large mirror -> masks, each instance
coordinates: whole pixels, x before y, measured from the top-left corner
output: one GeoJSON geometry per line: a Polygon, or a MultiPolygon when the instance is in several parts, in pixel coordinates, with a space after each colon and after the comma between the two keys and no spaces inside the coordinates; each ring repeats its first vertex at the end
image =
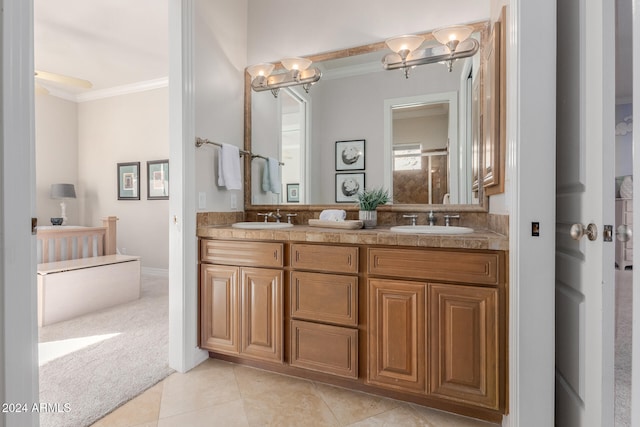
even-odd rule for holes
{"type": "Polygon", "coordinates": [[[392,195],[393,210],[419,211],[443,207],[476,211],[486,211],[486,200],[478,183],[478,117],[481,103],[477,102],[480,78],[480,60],[487,23],[477,23],[473,37],[481,42],[481,48],[473,57],[456,60],[450,73],[446,65],[437,63],[413,67],[406,79],[402,70],[383,70],[381,59],[389,51],[383,42],[371,45],[309,57],[322,72],[322,78],[306,93],[302,86],[282,88],[276,98],[270,91],[252,92],[248,73],[245,88],[245,150],[281,161],[280,173],[281,187],[277,189],[269,186],[269,162],[256,157],[245,170],[247,184],[251,187],[245,201],[247,208],[258,205],[323,205],[338,204],[343,208],[355,205],[343,192],[344,185],[369,188],[386,187],[392,195]]]}

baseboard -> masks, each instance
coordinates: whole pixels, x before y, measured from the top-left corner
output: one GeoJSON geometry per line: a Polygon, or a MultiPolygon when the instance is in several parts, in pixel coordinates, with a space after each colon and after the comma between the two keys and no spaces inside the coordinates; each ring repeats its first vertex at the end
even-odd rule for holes
{"type": "Polygon", "coordinates": [[[141,274],[146,275],[155,276],[166,277],[168,278],[169,273],[168,269],[163,269],[147,267],[141,267],[141,274]]]}

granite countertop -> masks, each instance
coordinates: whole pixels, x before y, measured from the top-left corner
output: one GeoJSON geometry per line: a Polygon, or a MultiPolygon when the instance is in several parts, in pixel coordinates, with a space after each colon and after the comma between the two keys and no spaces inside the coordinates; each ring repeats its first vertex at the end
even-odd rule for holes
{"type": "Polygon", "coordinates": [[[218,225],[197,227],[197,236],[203,238],[226,239],[267,240],[309,242],[353,244],[374,245],[409,246],[418,247],[502,250],[507,251],[509,247],[509,240],[507,236],[488,230],[476,229],[473,233],[452,235],[418,234],[397,233],[390,231],[390,226],[379,226],[373,229],[364,229],[348,230],[307,226],[309,225],[295,225],[291,228],[254,230],[234,228],[229,225],[218,225]]]}

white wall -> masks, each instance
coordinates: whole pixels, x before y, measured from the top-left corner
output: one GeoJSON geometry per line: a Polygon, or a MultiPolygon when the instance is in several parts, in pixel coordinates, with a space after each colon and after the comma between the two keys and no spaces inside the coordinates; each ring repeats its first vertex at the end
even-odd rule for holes
{"type": "MultiPolygon", "coordinates": [[[[51,95],[36,95],[35,101],[36,181],[36,202],[38,225],[51,225],[50,217],[60,217],[60,200],[54,200],[50,198],[50,188],[53,183],[63,183],[78,184],[78,135],[77,104],[51,95]]],[[[85,225],[80,222],[78,199],[67,199],[66,204],[66,213],[68,225],[85,225]]]]}
{"type": "Polygon", "coordinates": [[[377,42],[396,35],[422,32],[442,26],[472,22],[489,18],[489,0],[476,1],[460,0],[398,0],[394,1],[348,0],[323,0],[320,7],[319,3],[288,0],[249,0],[248,63],[271,62],[289,56],[300,56],[377,42]]]}
{"type": "Polygon", "coordinates": [[[78,168],[79,184],[77,190],[81,219],[85,225],[101,226],[101,217],[112,215],[119,217],[118,226],[117,246],[121,252],[142,257],[141,263],[144,268],[167,270],[168,266],[168,246],[169,202],[165,200],[147,200],[147,161],[169,159],[168,130],[168,88],[152,90],[81,103],[78,107],[78,168]],[[117,200],[117,162],[140,162],[140,200],[117,200]]]}
{"type": "MultiPolygon", "coordinates": [[[[195,4],[195,73],[196,115],[195,122],[196,136],[218,142],[230,144],[243,148],[244,142],[244,71],[246,64],[247,24],[247,1],[211,1],[197,0],[195,4]]],[[[206,194],[206,204],[197,210],[202,211],[226,211],[243,209],[243,190],[228,190],[217,185],[217,162],[218,148],[207,145],[196,150],[196,185],[195,192],[206,194]],[[237,208],[233,210],[231,196],[235,196],[237,208]]]]}

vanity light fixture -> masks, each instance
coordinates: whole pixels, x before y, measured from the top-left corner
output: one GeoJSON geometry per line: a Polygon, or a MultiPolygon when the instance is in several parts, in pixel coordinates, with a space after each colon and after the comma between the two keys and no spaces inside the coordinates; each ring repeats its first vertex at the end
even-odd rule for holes
{"type": "Polygon", "coordinates": [[[411,53],[420,47],[424,40],[424,36],[414,35],[402,35],[385,40],[386,44],[400,59],[405,76],[407,79],[409,75],[410,66],[407,66],[407,58],[411,53]]]}
{"type": "Polygon", "coordinates": [[[441,62],[445,63],[451,72],[454,60],[472,56],[478,51],[479,47],[478,41],[470,37],[473,31],[473,27],[461,25],[456,25],[433,30],[432,35],[441,44],[436,46],[419,49],[419,44],[412,49],[397,50],[401,42],[404,37],[422,37],[420,36],[401,36],[390,39],[386,42],[389,48],[395,52],[388,54],[382,59],[383,67],[387,70],[402,69],[406,78],[408,78],[410,68],[419,65],[441,62]]]}
{"type": "Polygon", "coordinates": [[[275,74],[271,74],[275,68],[274,64],[267,63],[259,64],[247,67],[247,71],[252,77],[251,86],[253,90],[258,92],[268,90],[277,98],[280,88],[299,85],[303,86],[304,90],[308,93],[310,86],[321,79],[321,71],[315,67],[310,68],[312,63],[309,59],[296,57],[281,59],[281,63],[287,72],[275,74]]]}

